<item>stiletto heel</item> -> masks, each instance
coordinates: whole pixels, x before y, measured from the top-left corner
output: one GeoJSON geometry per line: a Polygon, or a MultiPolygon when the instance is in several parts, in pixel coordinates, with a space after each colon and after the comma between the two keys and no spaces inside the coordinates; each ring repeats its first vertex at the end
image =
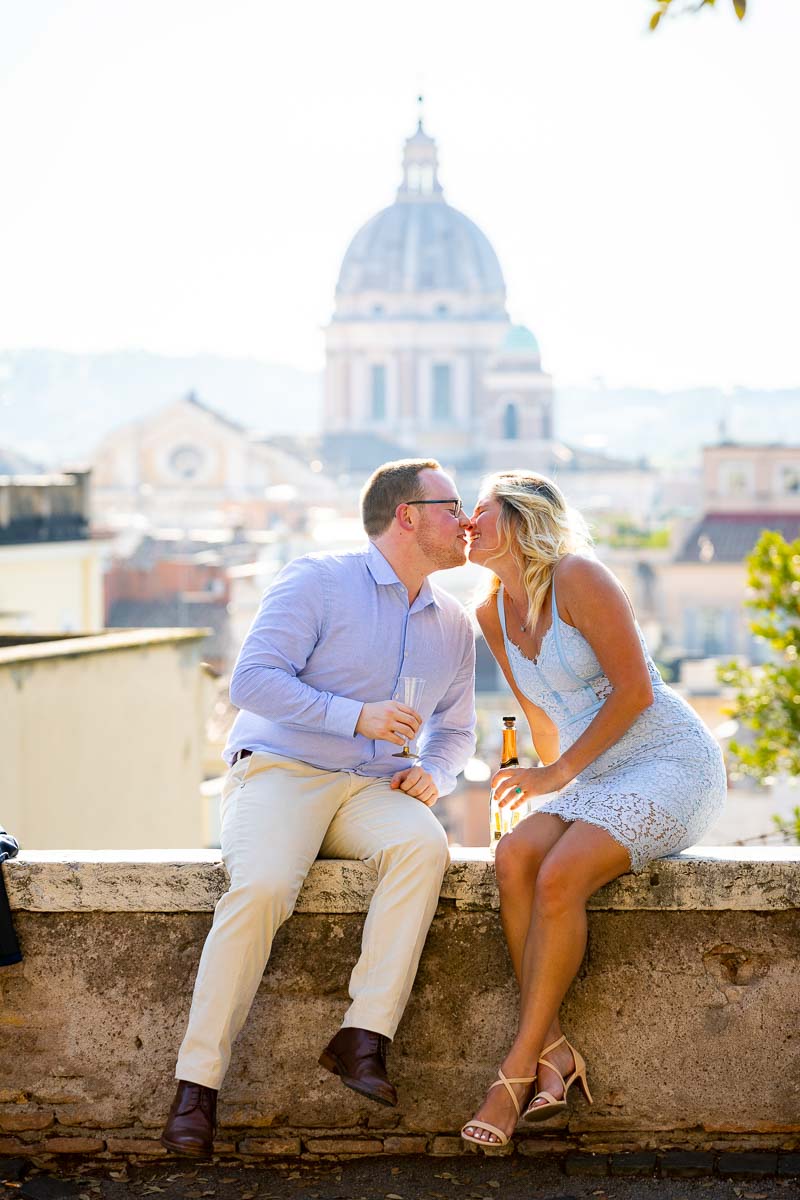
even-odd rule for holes
{"type": "MultiPolygon", "coordinates": [[[[461,1139],[484,1148],[490,1147],[495,1148],[507,1145],[511,1137],[498,1127],[492,1124],[481,1120],[473,1119],[465,1124],[461,1130],[461,1139]],[[500,1140],[489,1141],[465,1132],[469,1128],[483,1130],[492,1134],[500,1140]]],[[[511,1098],[519,1120],[521,1110],[519,1103],[511,1085],[529,1085],[535,1082],[535,1077],[516,1078],[507,1077],[500,1068],[498,1074],[498,1079],[491,1084],[489,1090],[503,1085],[511,1098]]]]}
{"type": "Polygon", "coordinates": [[[563,1095],[559,1100],[545,1089],[535,1094],[523,1115],[524,1120],[534,1122],[548,1119],[556,1114],[567,1110],[567,1094],[573,1083],[578,1082],[588,1103],[592,1104],[593,1102],[586,1075],[586,1063],[582,1055],[568,1042],[563,1034],[558,1040],[545,1047],[540,1056],[537,1065],[544,1065],[557,1075],[563,1086],[563,1095]],[[566,1081],[555,1065],[546,1060],[544,1056],[562,1044],[566,1044],[572,1054],[574,1062],[574,1069],[566,1081]],[[535,1102],[541,1098],[548,1102],[541,1104],[535,1102]]]}

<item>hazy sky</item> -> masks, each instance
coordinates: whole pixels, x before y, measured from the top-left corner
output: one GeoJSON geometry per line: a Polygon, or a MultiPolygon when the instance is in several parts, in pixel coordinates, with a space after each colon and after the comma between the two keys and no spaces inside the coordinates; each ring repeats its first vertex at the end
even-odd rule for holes
{"type": "Polygon", "coordinates": [[[244,2],[240,0],[0,0],[0,349],[41,346],[73,350],[139,348],[167,353],[218,352],[318,368],[341,256],[359,225],[395,197],[403,140],[415,127],[417,90],[425,92],[426,129],[438,140],[445,197],[483,227],[497,251],[507,280],[510,314],[539,336],[545,367],[562,380],[657,385],[799,385],[800,220],[800,4],[795,0],[750,0],[746,22],[735,21],[729,1],[647,33],[650,0],[457,0],[244,2]]]}

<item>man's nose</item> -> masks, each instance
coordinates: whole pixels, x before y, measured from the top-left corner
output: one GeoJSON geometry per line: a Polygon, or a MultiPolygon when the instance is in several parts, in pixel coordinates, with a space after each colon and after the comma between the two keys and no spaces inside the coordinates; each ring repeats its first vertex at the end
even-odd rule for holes
{"type": "Polygon", "coordinates": [[[462,527],[469,528],[472,524],[472,519],[463,508],[459,514],[459,522],[462,527]]]}

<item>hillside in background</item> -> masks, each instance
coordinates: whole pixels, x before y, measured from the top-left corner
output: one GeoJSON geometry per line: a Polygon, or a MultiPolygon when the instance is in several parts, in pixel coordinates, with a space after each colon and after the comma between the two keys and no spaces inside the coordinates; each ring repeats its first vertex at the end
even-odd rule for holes
{"type": "Polygon", "coordinates": [[[281,433],[309,434],[319,427],[321,402],[321,374],[249,360],[208,355],[169,357],[136,351],[91,355],[78,355],[46,350],[0,352],[0,446],[9,446],[42,463],[56,464],[86,459],[102,437],[112,429],[143,416],[193,389],[204,402],[244,425],[268,434],[281,433]]]}
{"type": "MultiPolygon", "coordinates": [[[[319,431],[322,407],[322,374],[246,359],[208,355],[169,357],[137,351],[79,355],[47,350],[0,352],[0,445],[47,465],[75,463],[88,458],[97,442],[111,429],[140,417],[193,389],[203,402],[265,436],[284,434],[305,435],[319,431]]],[[[559,387],[556,380],[556,433],[565,443],[598,448],[616,457],[649,459],[656,466],[687,466],[697,457],[700,445],[719,440],[722,422],[727,438],[743,441],[800,441],[800,388],[775,390],[697,388],[669,393],[643,388],[609,388],[600,383],[583,387],[559,387]]]]}

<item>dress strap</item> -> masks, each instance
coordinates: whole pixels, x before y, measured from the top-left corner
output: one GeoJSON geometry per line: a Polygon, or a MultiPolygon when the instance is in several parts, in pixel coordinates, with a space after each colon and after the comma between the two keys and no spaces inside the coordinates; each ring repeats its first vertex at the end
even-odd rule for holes
{"type": "Polygon", "coordinates": [[[496,594],[496,600],[498,615],[505,643],[508,640],[507,635],[504,605],[504,588],[502,582],[496,594]]]}
{"type": "Polygon", "coordinates": [[[552,614],[551,619],[554,625],[560,621],[558,610],[556,594],[555,569],[554,569],[551,575],[551,602],[552,614]]]}

